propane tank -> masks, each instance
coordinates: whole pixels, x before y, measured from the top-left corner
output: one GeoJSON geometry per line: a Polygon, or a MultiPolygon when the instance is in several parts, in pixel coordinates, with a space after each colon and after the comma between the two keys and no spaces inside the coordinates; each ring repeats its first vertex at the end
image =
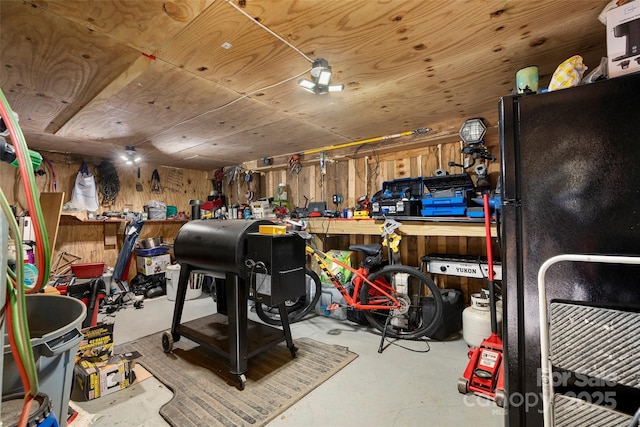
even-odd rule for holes
{"type": "MultiPolygon", "coordinates": [[[[475,293],[471,295],[471,305],[464,310],[462,315],[463,319],[463,338],[469,347],[477,347],[481,345],[482,341],[491,335],[491,316],[490,311],[489,296],[487,291],[484,290],[480,293],[475,293]]],[[[498,330],[497,331],[498,335],[501,335],[502,329],[502,300],[496,300],[496,314],[498,330]]]]}

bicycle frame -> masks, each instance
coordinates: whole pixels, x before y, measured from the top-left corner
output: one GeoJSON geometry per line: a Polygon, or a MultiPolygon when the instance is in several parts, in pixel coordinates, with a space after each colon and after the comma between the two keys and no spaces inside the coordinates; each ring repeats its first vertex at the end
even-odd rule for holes
{"type": "Polygon", "coordinates": [[[367,279],[369,270],[363,267],[356,269],[348,265],[343,263],[321,251],[306,244],[306,253],[312,256],[322,270],[341,294],[348,306],[361,310],[393,310],[401,307],[400,302],[389,292],[394,290],[389,284],[379,281],[372,282],[367,279]],[[328,260],[352,272],[355,276],[352,280],[354,287],[353,298],[336,277],[330,270],[325,260],[328,260]],[[363,282],[368,284],[380,294],[376,299],[367,304],[361,304],[359,297],[360,290],[363,282]]]}

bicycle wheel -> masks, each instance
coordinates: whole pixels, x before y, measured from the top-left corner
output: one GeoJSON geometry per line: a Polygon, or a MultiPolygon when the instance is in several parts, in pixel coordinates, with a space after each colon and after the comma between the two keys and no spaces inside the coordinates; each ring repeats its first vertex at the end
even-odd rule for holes
{"type": "MultiPolygon", "coordinates": [[[[386,323],[386,335],[395,338],[412,339],[433,334],[442,321],[442,297],[439,289],[431,279],[416,268],[404,265],[388,265],[379,270],[372,272],[367,278],[370,282],[389,285],[395,290],[391,294],[402,303],[402,308],[394,310],[365,310],[364,312],[370,324],[380,331],[384,331],[386,323]],[[433,298],[434,308],[432,317],[423,311],[423,306],[427,297],[433,298]]],[[[380,300],[380,292],[364,281],[360,294],[361,303],[366,304],[375,299],[380,300]]]]}
{"type": "MultiPolygon", "coordinates": [[[[285,301],[285,305],[287,309],[289,324],[294,323],[303,319],[315,306],[321,295],[321,283],[320,279],[316,273],[310,269],[306,269],[305,274],[305,285],[306,290],[305,294],[298,298],[293,300],[285,301]]],[[[267,324],[279,326],[281,322],[279,310],[277,306],[271,306],[256,302],[255,306],[258,317],[267,324]]]]}

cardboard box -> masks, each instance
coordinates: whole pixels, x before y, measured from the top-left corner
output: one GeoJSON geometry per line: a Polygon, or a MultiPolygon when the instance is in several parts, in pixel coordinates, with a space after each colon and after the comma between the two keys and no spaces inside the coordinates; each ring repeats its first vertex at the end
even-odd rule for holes
{"type": "Polygon", "coordinates": [[[608,74],[609,78],[640,71],[640,0],[631,2],[607,11],[607,40],[608,74]]]}
{"type": "Polygon", "coordinates": [[[270,202],[266,200],[261,199],[253,202],[251,202],[250,206],[254,219],[268,218],[273,216],[273,207],[271,207],[270,202]]]}
{"type": "Polygon", "coordinates": [[[164,255],[150,256],[146,257],[140,256],[137,257],[137,271],[145,275],[151,275],[165,272],[166,266],[170,265],[171,259],[169,254],[162,254],[164,255]]]}
{"type": "Polygon", "coordinates": [[[82,358],[94,362],[102,362],[106,361],[112,357],[114,344],[113,335],[114,323],[100,323],[95,326],[83,329],[82,330],[84,337],[80,343],[76,355],[76,364],[82,358]]]}
{"type": "Polygon", "coordinates": [[[106,361],[97,363],[81,358],[75,366],[74,373],[76,380],[86,399],[90,400],[98,398],[105,395],[110,394],[128,387],[135,381],[135,374],[133,370],[135,363],[133,359],[140,354],[127,354],[123,355],[117,355],[106,361]]]}

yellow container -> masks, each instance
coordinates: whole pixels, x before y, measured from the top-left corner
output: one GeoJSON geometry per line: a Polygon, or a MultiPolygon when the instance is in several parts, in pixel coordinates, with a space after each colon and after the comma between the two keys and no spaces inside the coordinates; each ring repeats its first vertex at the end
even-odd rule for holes
{"type": "Polygon", "coordinates": [[[282,234],[286,234],[286,226],[278,225],[259,225],[259,233],[264,234],[269,234],[273,235],[282,234]]]}

